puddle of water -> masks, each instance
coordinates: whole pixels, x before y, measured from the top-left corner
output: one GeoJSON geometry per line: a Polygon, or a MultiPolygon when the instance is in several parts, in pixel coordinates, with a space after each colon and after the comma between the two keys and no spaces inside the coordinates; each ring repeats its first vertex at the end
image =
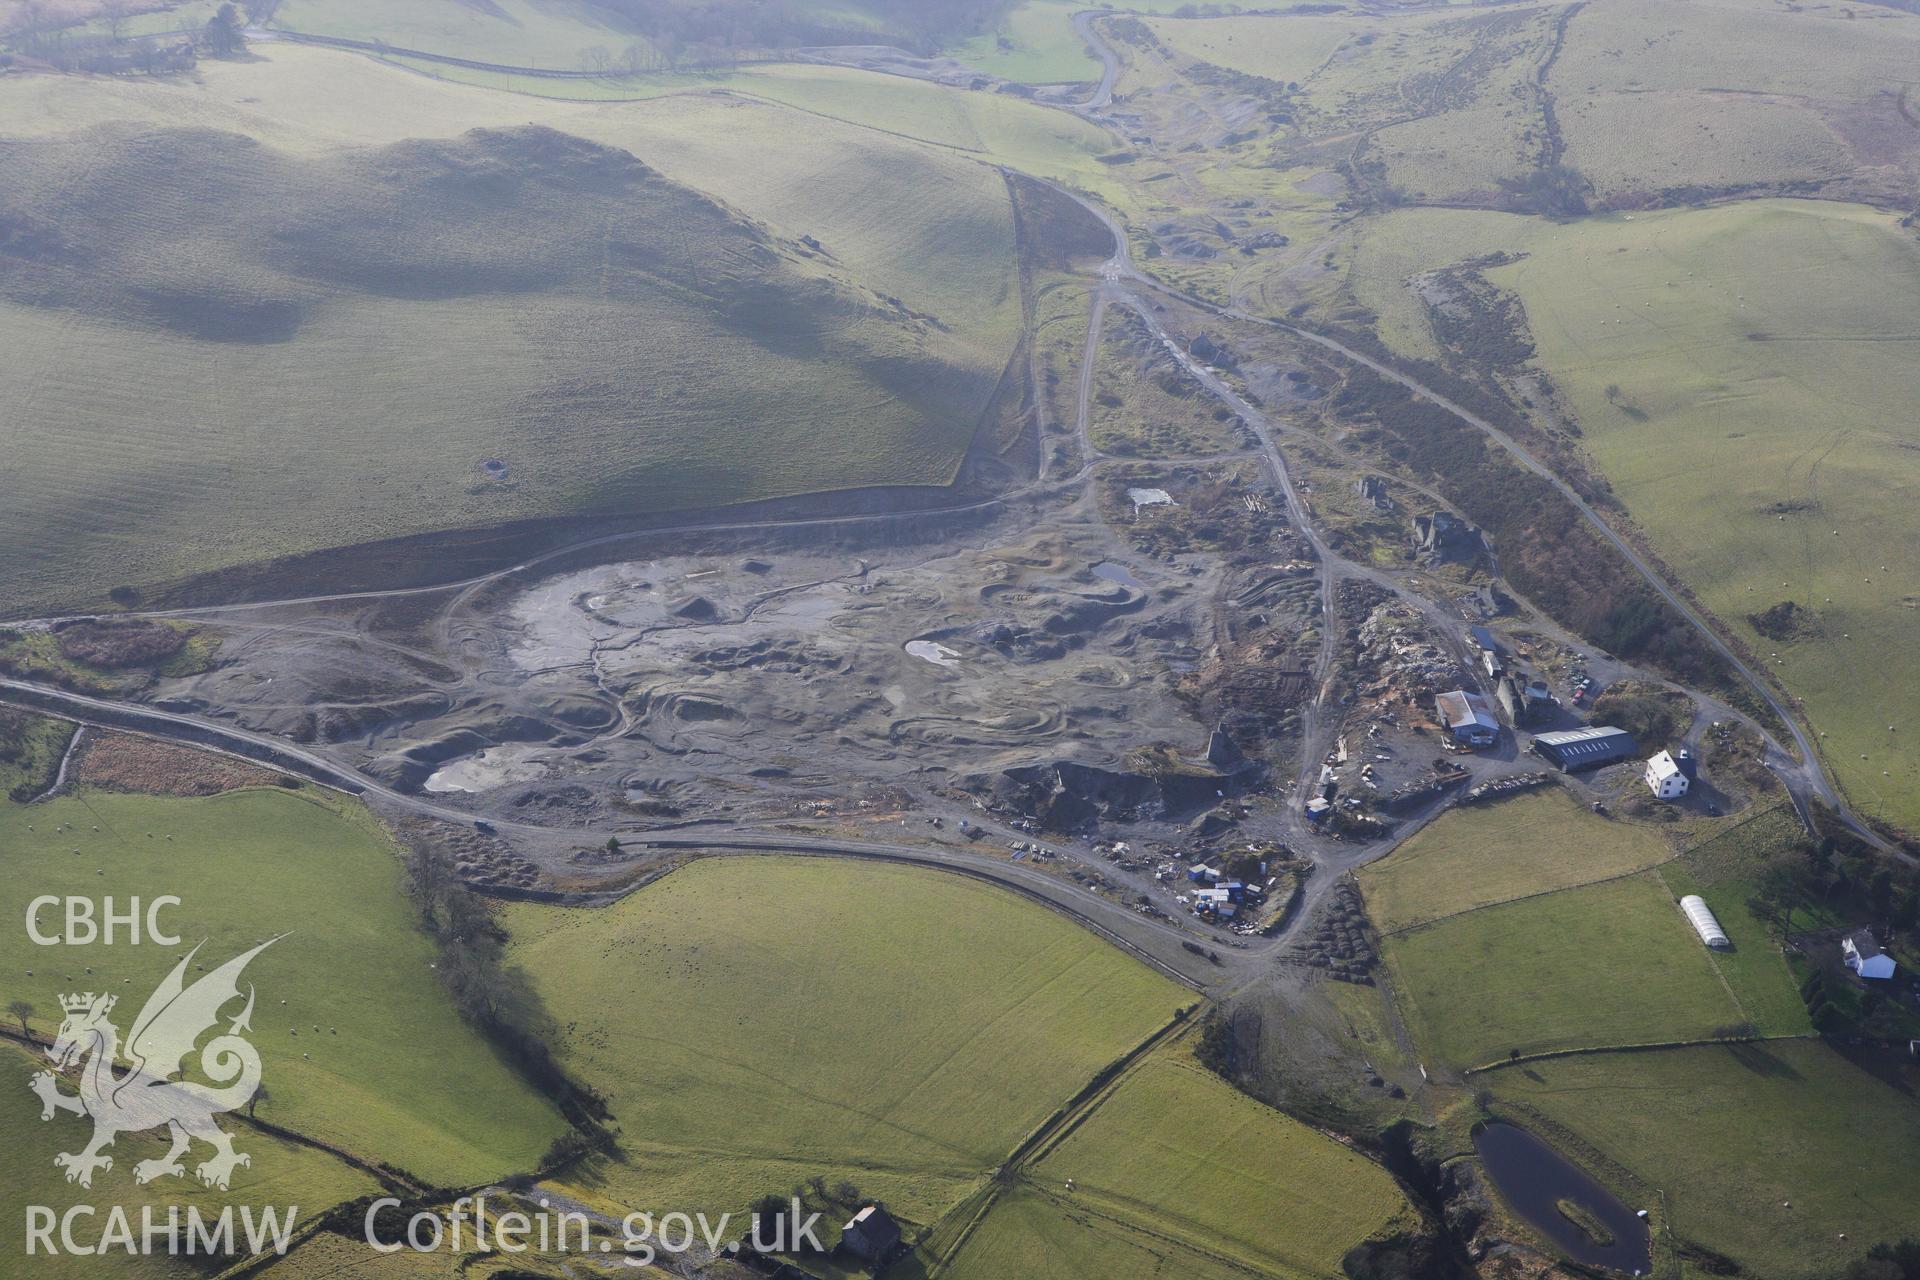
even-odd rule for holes
{"type": "Polygon", "coordinates": [[[1116,562],[1107,561],[1094,565],[1092,571],[1094,575],[1105,580],[1117,583],[1136,590],[1144,591],[1146,587],[1126,567],[1116,562]]]}
{"type": "Polygon", "coordinates": [[[905,643],[904,649],[910,655],[942,667],[959,667],[960,653],[940,643],[926,640],[917,640],[905,643]]]}
{"type": "Polygon", "coordinates": [[[1491,1181],[1514,1211],[1545,1235],[1574,1262],[1643,1276],[1652,1268],[1648,1225],[1583,1170],[1533,1134],[1510,1123],[1496,1122],[1483,1125],[1473,1136],[1475,1147],[1491,1181]],[[1612,1242],[1602,1246],[1560,1212],[1558,1201],[1572,1201],[1598,1220],[1612,1236],[1612,1242]]]}
{"type": "Polygon", "coordinates": [[[537,780],[547,774],[547,765],[526,757],[529,748],[490,748],[471,756],[448,763],[427,778],[423,785],[426,791],[436,793],[462,792],[476,793],[509,783],[537,780]]]}
{"type": "Polygon", "coordinates": [[[1173,499],[1167,491],[1157,488],[1136,488],[1126,489],[1127,496],[1137,510],[1143,506],[1164,505],[1173,505],[1173,499]]]}

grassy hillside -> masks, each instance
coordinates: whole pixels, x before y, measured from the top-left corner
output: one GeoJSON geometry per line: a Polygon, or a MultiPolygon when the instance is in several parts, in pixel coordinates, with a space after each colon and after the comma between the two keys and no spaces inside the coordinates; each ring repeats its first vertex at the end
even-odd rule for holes
{"type": "Polygon", "coordinates": [[[1536,237],[1525,261],[1491,272],[1492,281],[1519,294],[1537,344],[1537,357],[1576,412],[1593,455],[1665,558],[1803,700],[1838,776],[1857,805],[1906,826],[1920,823],[1920,744],[1907,726],[1920,724],[1920,654],[1910,642],[1920,610],[1920,562],[1900,551],[1920,543],[1920,432],[1909,409],[1920,397],[1920,240],[1889,217],[1859,207],[1791,202],[1760,203],[1581,223],[1536,237]],[[1783,632],[1765,633],[1751,619],[1782,603],[1800,611],[1783,632]]]}
{"type": "MultiPolygon", "coordinates": [[[[1497,195],[1500,182],[1526,173],[1543,153],[1544,137],[1531,76],[1552,42],[1557,7],[1528,5],[1489,13],[1439,11],[1393,15],[1306,12],[1224,18],[1152,20],[1152,34],[1179,56],[1259,81],[1238,81],[1278,102],[1287,124],[1276,137],[1275,149],[1283,154],[1315,148],[1319,164],[1341,163],[1367,192],[1398,191],[1397,198],[1485,201],[1497,195]]],[[[1195,76],[1213,82],[1219,74],[1202,69],[1195,76]]]]}
{"type": "Polygon", "coordinates": [[[1424,12],[1400,14],[1303,12],[1150,22],[1153,35],[1183,58],[1267,82],[1266,92],[1286,94],[1282,150],[1323,138],[1366,194],[1507,207],[1503,185],[1553,163],[1572,167],[1585,194],[1628,208],[1704,192],[1822,187],[1907,199],[1920,161],[1920,136],[1899,115],[1899,94],[1913,88],[1920,49],[1920,15],[1882,8],[1780,6],[1761,0],[1704,0],[1679,11],[1659,0],[1593,0],[1586,4],[1512,6],[1495,13],[1424,12]]]}
{"type": "Polygon", "coordinates": [[[1881,166],[1911,175],[1920,163],[1920,131],[1903,123],[1895,106],[1901,88],[1913,89],[1920,60],[1920,15],[1881,7],[1780,6],[1761,0],[1701,0],[1680,11],[1657,0],[1604,0],[1583,6],[1567,26],[1565,42],[1547,80],[1565,138],[1567,162],[1584,173],[1598,194],[1621,201],[1674,188],[1684,191],[1788,182],[1824,182],[1859,172],[1870,183],[1881,166]]]}
{"type": "Polygon", "coordinates": [[[1640,870],[1673,857],[1673,850],[1657,832],[1646,826],[1599,817],[1558,787],[1502,802],[1452,810],[1416,834],[1390,856],[1358,873],[1370,916],[1380,930],[1391,931],[1490,904],[1587,883],[1640,870]]]}
{"type": "Polygon", "coordinates": [[[742,98],[780,104],[839,125],[851,125],[885,137],[925,143],[1113,197],[1118,191],[1112,170],[1095,159],[1115,146],[1113,137],[1067,112],[1045,107],[1015,95],[955,88],[902,76],[823,65],[773,63],[720,72],[617,75],[587,79],[563,79],[449,65],[396,54],[386,62],[455,84],[561,101],[614,104],[669,98],[720,98],[738,107],[742,98]]]}
{"type": "Polygon", "coordinates": [[[854,43],[899,45],[928,54],[946,42],[975,35],[1000,7],[992,0],[795,0],[783,4],[639,3],[631,0],[415,0],[400,6],[374,0],[283,0],[270,25],[283,30],[383,43],[473,60],[561,70],[593,69],[632,56],[646,63],[702,63],[733,58],[757,59],[784,47],[854,43]]]}
{"type": "MultiPolygon", "coordinates": [[[[61,993],[110,988],[124,993],[118,1024],[124,1034],[144,998],[185,950],[204,941],[202,959],[220,964],[266,938],[287,935],[252,962],[245,976],[259,991],[252,1040],[262,1057],[268,1098],[258,1106],[259,1117],[444,1185],[463,1185],[532,1168],[565,1125],[454,1013],[433,972],[435,953],[404,899],[399,863],[387,838],[356,804],[273,788],[192,799],[84,792],[41,805],[0,804],[0,839],[12,872],[0,887],[0,909],[18,926],[29,899],[43,894],[183,899],[164,919],[182,938],[182,947],[38,947],[17,926],[0,934],[0,996],[31,1001],[38,1030],[57,1028],[61,993]]],[[[265,1178],[273,1170],[261,1160],[254,1171],[265,1178]]]]}
{"type": "Polygon", "coordinates": [[[0,81],[0,107],[10,131],[26,137],[66,133],[113,120],[189,124],[247,134],[286,151],[324,155],[340,147],[378,146],[418,137],[454,137],[476,127],[505,129],[534,123],[630,151],[667,177],[712,196],[786,239],[812,234],[858,281],[941,319],[952,341],[977,348],[970,359],[998,370],[1012,347],[1019,323],[1011,217],[1000,175],[960,154],[871,127],[725,95],[677,94],[643,102],[578,102],[524,97],[417,75],[360,55],[300,47],[262,46],[252,61],[204,64],[198,85],[133,82],[86,83],[70,78],[0,81]]]}
{"type": "Polygon", "coordinates": [[[1815,1041],[1560,1058],[1489,1076],[1498,1098],[1521,1102],[1571,1130],[1641,1180],[1644,1194],[1660,1188],[1675,1235],[1731,1256],[1759,1277],[1781,1278],[1833,1273],[1876,1242],[1911,1235],[1920,1174],[1910,1156],[1920,1137],[1920,1115],[1910,1070],[1903,1091],[1815,1041]]]}
{"type": "Polygon", "coordinates": [[[596,69],[595,49],[610,57],[636,45],[648,59],[658,56],[654,43],[637,27],[606,8],[574,0],[489,0],[483,5],[450,0],[417,0],[397,5],[376,0],[284,0],[275,11],[271,25],[282,30],[388,44],[473,60],[549,69],[576,70],[596,69]]]}
{"type": "Polygon", "coordinates": [[[1920,658],[1909,640],[1920,601],[1920,569],[1901,550],[1920,539],[1915,517],[1920,469],[1910,406],[1920,394],[1914,315],[1920,313],[1920,241],[1890,215],[1843,203],[1765,200],[1700,209],[1608,216],[1561,225],[1503,214],[1442,210],[1399,211],[1363,233],[1350,277],[1356,297],[1380,315],[1382,336],[1408,354],[1435,356],[1441,349],[1410,280],[1422,271],[1504,250],[1521,257],[1486,274],[1522,303],[1537,366],[1551,377],[1583,432],[1583,443],[1661,555],[1802,701],[1831,765],[1856,805],[1906,827],[1920,822],[1920,757],[1906,726],[1920,721],[1920,658]],[[1777,625],[1766,613],[1790,604],[1777,625]]]}
{"type": "Polygon", "coordinates": [[[569,1070],[605,1094],[621,1127],[622,1162],[601,1165],[587,1178],[588,1189],[626,1203],[737,1211],[761,1193],[784,1190],[812,1175],[850,1179],[911,1219],[930,1223],[1009,1153],[1025,1134],[1101,1069],[1166,1021],[1187,994],[1078,927],[990,886],[926,871],[834,861],[730,858],[697,862],[611,908],[586,912],[522,904],[506,911],[513,961],[524,968],[564,1032],[556,1051],[569,1070]]]}
{"type": "MultiPolygon", "coordinates": [[[[0,166],[13,180],[0,325],[13,352],[0,386],[20,406],[0,539],[39,550],[11,562],[2,588],[24,604],[320,546],[547,514],[649,510],[873,483],[940,483],[950,478],[1012,343],[1000,310],[1018,311],[1008,288],[947,318],[848,270],[825,239],[820,250],[745,217],[622,153],[532,128],[328,157],[279,153],[239,137],[123,126],[76,137],[0,143],[0,166]],[[507,464],[504,478],[480,469],[489,457],[507,464]]],[[[976,235],[963,217],[956,252],[972,261],[1008,253],[1003,190],[976,235]]]]}

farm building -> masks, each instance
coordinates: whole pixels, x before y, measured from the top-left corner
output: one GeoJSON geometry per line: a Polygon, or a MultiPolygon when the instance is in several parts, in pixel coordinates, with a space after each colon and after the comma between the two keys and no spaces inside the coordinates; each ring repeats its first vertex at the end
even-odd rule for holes
{"type": "Polygon", "coordinates": [[[1521,677],[1516,671],[1497,681],[1495,689],[1497,698],[1513,723],[1522,726],[1532,723],[1548,713],[1554,705],[1554,698],[1548,685],[1537,677],[1521,677]]]}
{"type": "Polygon", "coordinates": [[[1697,895],[1687,895],[1680,900],[1680,907],[1706,946],[1720,950],[1730,949],[1732,944],[1704,899],[1697,895]]]}
{"type": "Polygon", "coordinates": [[[1589,726],[1582,729],[1552,732],[1536,735],[1532,742],[1532,750],[1546,760],[1567,772],[1604,765],[1628,758],[1637,753],[1637,746],[1631,734],[1615,726],[1589,726]]]}
{"type": "Polygon", "coordinates": [[[843,1228],[841,1242],[848,1250],[869,1261],[877,1261],[886,1258],[901,1242],[901,1232],[897,1223],[885,1209],[878,1205],[870,1205],[861,1209],[843,1228]]]}
{"type": "Polygon", "coordinates": [[[1862,928],[1845,936],[1841,944],[1845,964],[1863,979],[1889,980],[1894,977],[1897,966],[1893,958],[1883,950],[1870,930],[1862,928]]]}
{"type": "Polygon", "coordinates": [[[1438,717],[1456,744],[1477,747],[1492,745],[1499,737],[1499,725],[1484,700],[1477,694],[1457,690],[1436,695],[1435,704],[1438,717]]]}
{"type": "Polygon", "coordinates": [[[1644,776],[1647,786],[1656,798],[1664,800],[1675,800],[1684,796],[1689,789],[1690,780],[1670,751],[1664,750],[1651,757],[1646,763],[1644,776]]]}

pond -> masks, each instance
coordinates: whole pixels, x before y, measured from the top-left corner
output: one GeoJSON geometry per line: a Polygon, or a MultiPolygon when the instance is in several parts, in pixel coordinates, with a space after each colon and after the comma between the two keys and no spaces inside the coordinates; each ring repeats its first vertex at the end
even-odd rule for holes
{"type": "Polygon", "coordinates": [[[1509,1123],[1495,1122],[1482,1125],[1474,1135],[1474,1144],[1490,1180],[1511,1209],[1533,1226],[1574,1262],[1642,1276],[1651,1270],[1651,1250],[1648,1224],[1584,1171],[1534,1134],[1509,1123]],[[1612,1238],[1604,1245],[1566,1215],[1560,1202],[1569,1202],[1579,1215],[1593,1220],[1612,1238]]]}
{"type": "Polygon", "coordinates": [[[942,667],[958,667],[960,655],[958,651],[938,642],[927,640],[916,640],[905,643],[904,647],[905,653],[942,667]]]}
{"type": "Polygon", "coordinates": [[[1133,575],[1127,567],[1116,562],[1106,561],[1093,565],[1091,572],[1097,577],[1137,590],[1144,590],[1144,584],[1133,575]]]}

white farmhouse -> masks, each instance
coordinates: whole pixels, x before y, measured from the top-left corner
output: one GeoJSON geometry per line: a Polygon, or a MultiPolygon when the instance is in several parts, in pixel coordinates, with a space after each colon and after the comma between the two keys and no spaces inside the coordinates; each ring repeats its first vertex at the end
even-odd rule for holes
{"type": "Polygon", "coordinates": [[[1674,800],[1686,795],[1691,782],[1669,751],[1664,750],[1647,760],[1644,776],[1646,783],[1654,796],[1662,800],[1674,800]]]}
{"type": "Polygon", "coordinates": [[[1871,931],[1861,928],[1845,936],[1841,944],[1845,964],[1863,979],[1889,980],[1893,978],[1897,967],[1894,959],[1881,948],[1871,931]]]}

